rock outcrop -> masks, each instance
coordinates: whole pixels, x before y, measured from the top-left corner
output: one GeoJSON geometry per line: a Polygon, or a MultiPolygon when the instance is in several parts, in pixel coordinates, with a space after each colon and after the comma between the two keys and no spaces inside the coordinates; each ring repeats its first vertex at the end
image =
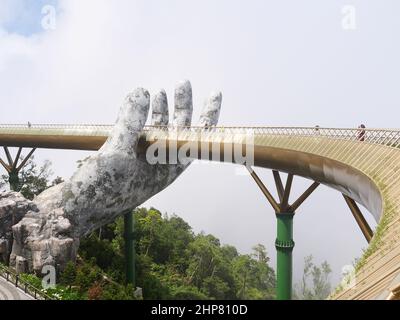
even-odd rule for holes
{"type": "Polygon", "coordinates": [[[7,263],[9,262],[9,260],[13,242],[12,226],[20,222],[25,215],[29,212],[37,212],[38,210],[34,203],[24,198],[20,193],[9,191],[0,192],[0,262],[7,263]]]}

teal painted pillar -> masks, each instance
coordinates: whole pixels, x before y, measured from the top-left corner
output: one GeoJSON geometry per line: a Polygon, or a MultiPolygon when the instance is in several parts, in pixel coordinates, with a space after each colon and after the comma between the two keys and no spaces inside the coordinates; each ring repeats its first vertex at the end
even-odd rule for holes
{"type": "Polygon", "coordinates": [[[134,216],[132,211],[130,211],[124,215],[124,230],[125,250],[126,272],[126,280],[127,284],[132,284],[134,288],[136,286],[135,275],[135,258],[136,256],[134,238],[134,216]]]}
{"type": "Polygon", "coordinates": [[[15,191],[19,191],[19,184],[20,184],[18,172],[15,170],[13,170],[9,172],[9,180],[10,190],[15,191]]]}
{"type": "Polygon", "coordinates": [[[275,244],[277,252],[277,300],[291,300],[292,296],[292,252],[295,244],[293,240],[293,219],[294,213],[276,213],[277,221],[277,238],[275,244]]]}

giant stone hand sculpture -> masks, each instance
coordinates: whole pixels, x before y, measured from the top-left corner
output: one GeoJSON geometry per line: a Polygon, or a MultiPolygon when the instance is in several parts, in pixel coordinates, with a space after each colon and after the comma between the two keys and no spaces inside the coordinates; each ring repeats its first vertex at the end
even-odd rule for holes
{"type": "MultiPolygon", "coordinates": [[[[138,141],[148,116],[151,95],[145,90],[140,88],[135,90],[126,97],[111,135],[99,151],[87,159],[68,181],[48,189],[34,199],[32,203],[26,206],[29,210],[21,221],[12,227],[13,235],[13,245],[9,263],[21,271],[30,271],[41,272],[43,265],[53,265],[62,269],[68,261],[75,259],[79,243],[79,238],[114,220],[118,216],[136,207],[171,184],[183,171],[188,165],[176,164],[163,164],[149,165],[144,154],[137,151],[138,141]]],[[[171,126],[190,126],[192,115],[192,88],[188,80],[178,84],[175,91],[175,109],[171,126]]],[[[162,90],[154,96],[152,103],[152,125],[168,125],[168,106],[166,92],[162,90]]],[[[217,124],[220,110],[222,97],[221,93],[215,93],[207,100],[200,121],[201,125],[207,127],[217,124]]]]}

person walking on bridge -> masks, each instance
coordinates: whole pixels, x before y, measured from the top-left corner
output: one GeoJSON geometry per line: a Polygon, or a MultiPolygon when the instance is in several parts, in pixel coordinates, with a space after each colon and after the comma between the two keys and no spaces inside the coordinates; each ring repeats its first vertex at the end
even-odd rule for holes
{"type": "Polygon", "coordinates": [[[365,141],[365,132],[366,134],[365,128],[366,128],[364,124],[361,124],[358,128],[360,129],[358,134],[357,139],[360,141],[365,141]]]}

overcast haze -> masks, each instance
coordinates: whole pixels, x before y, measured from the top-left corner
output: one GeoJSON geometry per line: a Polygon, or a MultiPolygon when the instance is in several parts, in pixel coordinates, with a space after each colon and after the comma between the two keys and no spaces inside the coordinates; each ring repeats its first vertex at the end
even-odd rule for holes
{"type": "MultiPolygon", "coordinates": [[[[224,96],[220,120],[221,125],[325,126],[334,127],[354,127],[364,122],[368,127],[398,127],[400,96],[400,45],[400,4],[399,0],[293,1],[214,1],[139,1],[71,0],[49,1],[0,0],[0,79],[1,123],[113,123],[124,95],[139,85],[153,92],[159,88],[165,88],[172,106],[174,84],[181,79],[191,79],[194,96],[194,122],[198,119],[204,100],[211,90],[221,90],[224,96]],[[56,30],[45,30],[41,27],[42,7],[47,4],[54,5],[57,13],[56,30]],[[342,27],[343,9],[347,4],[355,7],[355,29],[347,30],[342,27]]],[[[194,164],[170,187],[144,204],[183,217],[195,230],[215,234],[222,242],[235,245],[244,253],[257,243],[265,244],[275,266],[275,221],[274,212],[249,176],[238,175],[236,166],[225,164],[194,164]]],[[[318,263],[326,259],[334,269],[333,281],[337,281],[342,267],[361,255],[366,242],[339,193],[321,186],[298,211],[295,220],[295,241],[294,260],[296,281],[301,277],[302,257],[313,253],[318,263]]],[[[36,159],[51,159],[56,174],[68,178],[85,152],[37,150],[36,159]]],[[[295,177],[295,194],[299,194],[311,182],[295,177]]],[[[272,186],[271,173],[267,170],[257,169],[267,185],[272,186]]],[[[375,226],[369,214],[368,221],[375,226]]]]}

